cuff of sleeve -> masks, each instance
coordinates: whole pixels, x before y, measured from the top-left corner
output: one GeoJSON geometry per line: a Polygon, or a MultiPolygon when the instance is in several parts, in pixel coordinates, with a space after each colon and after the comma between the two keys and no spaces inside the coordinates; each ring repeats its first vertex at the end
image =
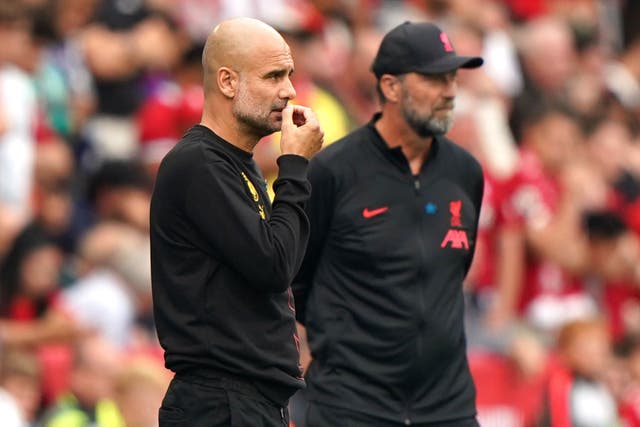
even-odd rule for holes
{"type": "Polygon", "coordinates": [[[279,168],[278,178],[290,178],[303,180],[307,180],[307,169],[309,162],[306,158],[298,155],[288,154],[278,156],[277,161],[279,168]]]}

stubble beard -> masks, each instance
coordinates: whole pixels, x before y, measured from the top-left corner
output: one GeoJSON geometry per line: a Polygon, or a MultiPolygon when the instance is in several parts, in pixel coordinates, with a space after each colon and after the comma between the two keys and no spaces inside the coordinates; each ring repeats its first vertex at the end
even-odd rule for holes
{"type": "Polygon", "coordinates": [[[253,103],[246,89],[240,85],[233,108],[234,115],[242,127],[246,129],[251,133],[260,137],[266,136],[281,130],[282,121],[273,121],[270,117],[271,109],[264,111],[259,110],[257,105],[253,103]]]}
{"type": "Polygon", "coordinates": [[[401,104],[401,112],[406,122],[417,135],[424,138],[428,137],[445,135],[451,128],[453,124],[453,118],[451,110],[442,118],[435,117],[435,111],[427,117],[423,117],[414,106],[414,102],[410,95],[406,94],[401,104]]]}

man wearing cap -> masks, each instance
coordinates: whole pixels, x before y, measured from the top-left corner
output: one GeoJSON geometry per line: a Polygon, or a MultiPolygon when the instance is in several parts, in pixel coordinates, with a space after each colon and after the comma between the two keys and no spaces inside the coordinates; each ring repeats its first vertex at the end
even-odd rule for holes
{"type": "Polygon", "coordinates": [[[469,153],[443,136],[451,128],[458,68],[474,68],[482,65],[482,58],[457,56],[446,34],[431,23],[405,23],[386,33],[372,66],[381,100],[381,111],[368,123],[320,152],[311,162],[309,172],[313,190],[307,209],[313,227],[304,263],[293,285],[298,320],[306,329],[313,359],[307,371],[307,427],[340,426],[477,426],[474,385],[467,365],[464,329],[462,283],[473,257],[484,180],[480,165],[469,153]]]}

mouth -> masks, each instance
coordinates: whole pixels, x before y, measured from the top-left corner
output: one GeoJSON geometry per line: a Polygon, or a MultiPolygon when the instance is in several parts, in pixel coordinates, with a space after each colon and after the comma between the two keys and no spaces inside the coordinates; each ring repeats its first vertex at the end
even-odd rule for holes
{"type": "Polygon", "coordinates": [[[286,104],[282,106],[277,106],[276,108],[272,108],[272,110],[270,111],[277,113],[282,113],[285,107],[286,109],[286,104]]]}
{"type": "Polygon", "coordinates": [[[454,104],[448,104],[441,106],[435,110],[442,111],[452,111],[454,108],[454,104]]]}

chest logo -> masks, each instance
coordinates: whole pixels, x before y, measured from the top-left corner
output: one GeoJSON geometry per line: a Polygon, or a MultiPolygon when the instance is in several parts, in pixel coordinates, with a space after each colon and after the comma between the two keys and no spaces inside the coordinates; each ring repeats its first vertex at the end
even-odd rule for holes
{"type": "Polygon", "coordinates": [[[461,209],[462,205],[461,200],[456,200],[458,201],[451,201],[449,205],[449,209],[451,214],[451,226],[454,227],[459,227],[462,225],[461,220],[461,209]]]}
{"type": "Polygon", "coordinates": [[[469,246],[467,233],[465,230],[454,228],[455,227],[462,227],[461,213],[462,203],[460,199],[449,203],[449,210],[451,215],[450,224],[450,228],[441,243],[441,249],[449,246],[454,249],[463,249],[468,250],[469,246]]]}
{"type": "Polygon", "coordinates": [[[383,207],[372,209],[364,208],[362,212],[362,216],[366,219],[368,219],[381,214],[387,211],[390,208],[387,206],[383,206],[383,207]]]}

